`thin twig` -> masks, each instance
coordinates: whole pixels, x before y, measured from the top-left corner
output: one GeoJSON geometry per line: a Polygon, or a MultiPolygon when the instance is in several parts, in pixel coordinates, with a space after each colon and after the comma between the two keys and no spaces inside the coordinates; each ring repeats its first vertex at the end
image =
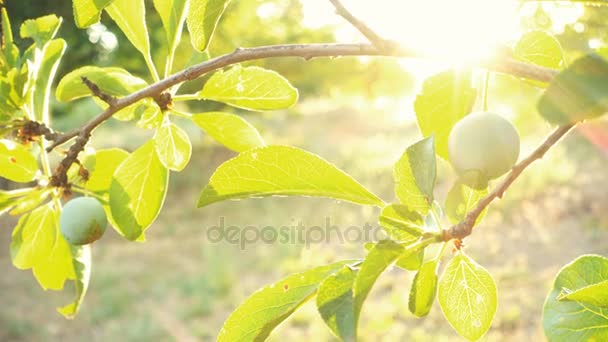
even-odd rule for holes
{"type": "Polygon", "coordinates": [[[86,77],[81,77],[82,82],[86,85],[93,94],[93,95],[97,97],[106,103],[110,106],[114,105],[116,101],[116,98],[108,94],[107,94],[100,89],[98,85],[93,82],[86,77]]]}
{"type": "Polygon", "coordinates": [[[347,21],[355,28],[375,46],[379,49],[384,50],[388,49],[388,45],[394,46],[394,44],[386,40],[379,35],[366,24],[355,16],[342,4],[340,0],[329,0],[336,10],[336,13],[342,17],[347,21]]]}
{"type": "Polygon", "coordinates": [[[499,186],[479,201],[474,209],[468,212],[464,220],[457,224],[449,228],[442,231],[442,241],[448,241],[454,239],[462,239],[471,234],[476,221],[487,206],[496,198],[502,198],[505,192],[510,186],[529,165],[535,161],[542,158],[549,149],[554,145],[576,125],[574,124],[569,124],[558,127],[527,157],[514,166],[510,172],[499,186]]]}

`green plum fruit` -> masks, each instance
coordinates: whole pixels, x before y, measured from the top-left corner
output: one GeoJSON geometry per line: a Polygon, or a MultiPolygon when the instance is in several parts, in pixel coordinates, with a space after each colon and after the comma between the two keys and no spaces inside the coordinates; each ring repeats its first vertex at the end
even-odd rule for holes
{"type": "Polygon", "coordinates": [[[506,173],[514,166],[518,159],[520,151],[520,138],[516,129],[508,120],[497,114],[489,112],[476,112],[468,115],[455,124],[450,133],[448,140],[448,150],[449,160],[464,184],[476,189],[485,189],[488,185],[488,181],[496,178],[506,173]]]}
{"type": "Polygon", "coordinates": [[[60,217],[60,229],[63,235],[68,242],[73,245],[84,245],[89,244],[99,239],[105,232],[107,224],[107,218],[102,205],[97,199],[90,197],[79,197],[68,202],[64,207],[60,217]]]}

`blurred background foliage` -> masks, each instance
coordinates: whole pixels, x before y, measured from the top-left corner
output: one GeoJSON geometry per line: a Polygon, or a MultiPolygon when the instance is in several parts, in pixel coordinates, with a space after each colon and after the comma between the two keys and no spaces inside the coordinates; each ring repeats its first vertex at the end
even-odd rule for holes
{"type": "MultiPolygon", "coordinates": [[[[198,193],[216,167],[235,154],[216,145],[188,122],[178,122],[189,134],[195,146],[191,164],[181,174],[173,174],[167,202],[157,222],[149,229],[146,244],[129,243],[111,231],[93,247],[94,268],[91,286],[80,315],[73,321],[65,321],[53,309],[66,301],[71,292],[56,294],[42,291],[30,273],[17,270],[11,265],[8,249],[13,218],[0,217],[0,242],[5,247],[0,264],[4,276],[0,278],[0,340],[12,341],[55,340],[74,341],[213,340],[230,311],[255,290],[286,275],[320,263],[365,255],[361,240],[343,243],[336,240],[308,245],[300,243],[268,244],[259,241],[243,248],[225,241],[213,244],[206,235],[223,217],[228,225],[265,227],[325,225],[326,218],[341,229],[366,223],[376,226],[377,210],[324,199],[296,198],[272,198],[222,203],[201,210],[193,209],[198,193]]],[[[608,192],[605,187],[608,152],[606,120],[597,120],[579,128],[519,178],[502,201],[497,203],[467,243],[467,251],[497,278],[500,301],[496,320],[485,341],[542,340],[541,306],[552,279],[561,265],[584,253],[608,254],[608,192]]],[[[294,59],[286,58],[251,62],[280,72],[300,90],[301,102],[290,110],[267,113],[244,113],[268,143],[299,146],[327,158],[387,201],[395,200],[391,168],[407,146],[420,138],[413,111],[413,100],[424,78],[445,68],[445,64],[383,58],[294,59]]],[[[288,43],[333,42],[342,20],[336,16],[335,24],[316,27],[303,25],[303,4],[297,0],[232,0],[209,49],[213,57],[241,47],[288,43]]],[[[53,13],[65,18],[59,35],[69,44],[57,77],[83,65],[120,66],[146,79],[147,72],[142,58],[107,16],[102,15],[102,25],[79,31],[73,23],[71,1],[5,0],[15,33],[23,20],[53,13]]],[[[363,311],[361,331],[362,340],[458,341],[436,305],[426,319],[417,320],[407,311],[407,296],[413,274],[394,269],[379,281],[363,311]]],[[[525,1],[521,4],[519,21],[523,30],[543,29],[552,32],[561,42],[568,61],[593,50],[600,51],[608,44],[608,7],[586,7],[581,4],[525,1]]],[[[535,103],[542,90],[513,77],[493,74],[490,81],[489,108],[510,118],[523,136],[522,155],[530,151],[551,129],[536,112],[535,103]]],[[[273,341],[333,341],[312,305],[307,305],[271,336],[273,341]]],[[[92,145],[98,148],[109,147],[135,148],[154,132],[134,128],[132,124],[112,120],[95,132],[92,145]]],[[[93,102],[86,99],[71,103],[54,103],[55,128],[69,130],[100,111],[93,102]]],[[[147,1],[149,31],[157,67],[164,67],[164,31],[151,1],[147,1]]],[[[193,51],[185,35],[173,71],[207,58],[193,51]]],[[[455,177],[446,161],[439,160],[438,199],[442,202],[455,177]]],[[[222,108],[216,103],[196,102],[188,104],[193,112],[222,108]]],[[[182,92],[198,91],[204,79],[184,86],[182,92]]]]}

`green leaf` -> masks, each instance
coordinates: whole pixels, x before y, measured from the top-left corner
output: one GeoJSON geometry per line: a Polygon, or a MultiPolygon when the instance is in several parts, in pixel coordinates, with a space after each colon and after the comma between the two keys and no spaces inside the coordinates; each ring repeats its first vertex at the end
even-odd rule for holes
{"type": "Polygon", "coordinates": [[[75,22],[77,27],[82,29],[90,26],[98,22],[99,22],[101,13],[103,9],[109,5],[113,0],[73,0],[73,9],[75,22]]]}
{"type": "MultiPolygon", "coordinates": [[[[606,281],[608,277],[608,258],[597,255],[585,255],[578,258],[561,269],[556,278],[552,290],[548,295],[544,304],[543,321],[544,330],[547,337],[551,342],[572,341],[608,341],[608,308],[600,307],[586,301],[576,301],[558,300],[564,288],[575,291],[599,284],[606,281]]],[[[595,287],[589,294],[602,301],[606,301],[606,292],[600,293],[595,291],[600,289],[595,287]]]]}
{"type": "Polygon", "coordinates": [[[418,271],[423,263],[424,259],[425,252],[424,248],[417,253],[414,253],[410,255],[406,255],[396,260],[396,266],[401,268],[405,270],[414,271],[418,271]]]}
{"type": "Polygon", "coordinates": [[[10,212],[10,215],[17,216],[23,214],[32,210],[36,208],[42,204],[51,194],[53,189],[47,188],[41,188],[32,191],[28,194],[18,199],[13,202],[13,208],[10,212]]]}
{"type": "Polygon", "coordinates": [[[136,240],[151,225],[158,215],[165,199],[169,178],[168,171],[162,164],[157,155],[154,141],[150,140],[135,151],[120,164],[114,173],[111,185],[109,202],[112,216],[120,233],[130,240],[136,240]]]}
{"type": "Polygon", "coordinates": [[[394,167],[395,192],[401,203],[422,214],[426,214],[430,208],[433,201],[433,193],[436,177],[436,160],[434,146],[434,137],[430,136],[408,147],[394,167]]]}
{"type": "Polygon", "coordinates": [[[163,121],[164,114],[156,104],[149,105],[146,104],[138,106],[135,112],[135,116],[141,117],[137,123],[137,126],[144,129],[154,129],[159,128],[163,121]]]}
{"type": "Polygon", "coordinates": [[[30,19],[23,22],[20,28],[20,34],[22,38],[29,38],[33,39],[38,47],[41,47],[49,41],[54,38],[61,24],[62,19],[53,14],[34,19],[30,19]]]}
{"type": "Polygon", "coordinates": [[[414,106],[419,127],[424,137],[429,137],[434,134],[436,153],[444,159],[448,160],[448,152],[447,145],[449,134],[455,123],[468,114],[471,110],[475,101],[476,95],[476,90],[471,87],[471,72],[466,72],[460,73],[453,71],[446,71],[430,77],[424,81],[422,91],[416,98],[414,106]]]}
{"type": "MultiPolygon", "coordinates": [[[[75,279],[76,275],[75,274],[70,246],[61,233],[57,221],[53,228],[55,235],[55,243],[47,257],[34,266],[33,273],[43,289],[60,290],[64,288],[65,281],[71,279],[75,279]]],[[[51,227],[47,227],[44,229],[48,229],[51,227]]]]}
{"type": "Polygon", "coordinates": [[[112,181],[113,174],[118,167],[129,155],[129,153],[123,150],[116,148],[99,150],[93,155],[88,156],[84,159],[83,164],[89,173],[89,179],[86,183],[85,188],[94,192],[105,192],[109,191],[112,181]]]}
{"type": "MultiPolygon", "coordinates": [[[[448,193],[445,205],[445,210],[448,217],[452,223],[456,224],[464,220],[468,212],[475,208],[479,201],[488,194],[488,189],[478,190],[469,187],[459,182],[456,181],[448,193]]],[[[487,211],[486,207],[481,213],[477,219],[476,224],[480,222],[487,211]]]]}
{"type": "Polygon", "coordinates": [[[9,17],[5,7],[2,7],[1,10],[2,14],[2,18],[1,23],[3,43],[2,49],[4,57],[3,58],[7,65],[2,67],[7,71],[18,65],[19,59],[19,51],[14,43],[12,30],[9,17]]]}
{"type": "MultiPolygon", "coordinates": [[[[604,308],[608,308],[608,280],[603,280],[603,281],[574,290],[570,289],[564,288],[560,294],[557,298],[559,300],[565,300],[574,301],[591,304],[600,307],[604,308]]],[[[608,276],[604,278],[608,278],[608,276]]]]}
{"type": "Polygon", "coordinates": [[[73,100],[82,97],[93,96],[90,89],[82,82],[82,77],[85,77],[98,86],[103,93],[118,97],[128,95],[147,86],[145,81],[137,77],[133,76],[127,71],[121,68],[113,67],[103,68],[92,66],[85,66],[69,73],[61,79],[56,90],[56,96],[58,100],[64,102],[73,100]]]}
{"type": "Polygon", "coordinates": [[[39,169],[37,160],[30,152],[27,148],[22,145],[9,140],[0,140],[0,177],[3,177],[15,182],[25,183],[33,180],[37,174],[39,169]]]}
{"type": "Polygon", "coordinates": [[[296,103],[298,99],[298,91],[290,84],[288,80],[276,72],[258,67],[246,67],[236,66],[226,71],[219,71],[212,75],[210,79],[206,82],[202,91],[198,93],[201,98],[225,103],[235,107],[251,110],[264,111],[282,109],[290,107],[296,103]]]}
{"type": "Polygon", "coordinates": [[[406,206],[398,204],[390,204],[382,209],[381,215],[379,217],[379,222],[382,228],[387,232],[391,239],[402,242],[407,242],[415,240],[424,233],[424,220],[420,214],[414,211],[412,211],[406,206]]]}
{"type": "Polygon", "coordinates": [[[326,278],[321,284],[318,291],[316,302],[319,313],[327,325],[334,334],[343,341],[355,341],[357,333],[354,310],[353,285],[356,278],[357,272],[352,266],[346,265],[336,273],[326,278]]]}
{"type": "Polygon", "coordinates": [[[438,299],[443,312],[447,320],[460,335],[472,341],[479,339],[489,330],[495,314],[497,306],[497,292],[495,283],[491,275],[481,266],[460,251],[448,264],[438,284],[438,299]]]}
{"type": "Polygon", "coordinates": [[[198,51],[205,51],[208,47],[220,18],[231,0],[190,0],[189,10],[187,16],[187,26],[190,33],[192,44],[198,51]]]}
{"type": "Polygon", "coordinates": [[[424,317],[429,313],[436,296],[438,278],[437,274],[438,260],[433,260],[424,263],[415,276],[413,282],[409,297],[408,305],[410,312],[419,317],[424,317]]]}
{"type": "Polygon", "coordinates": [[[383,202],[348,175],[320,157],[316,155],[297,148],[286,146],[268,146],[246,151],[219,166],[211,177],[209,184],[203,189],[198,202],[198,208],[217,202],[230,199],[240,199],[254,197],[265,197],[277,195],[296,195],[322,197],[326,197],[353,202],[358,204],[382,206],[383,202]]]}
{"type": "Polygon", "coordinates": [[[174,124],[166,121],[157,131],[154,138],[156,151],[161,162],[168,169],[175,171],[180,171],[184,169],[190,160],[192,149],[191,143],[189,137],[184,131],[174,124]]]}
{"type": "Polygon", "coordinates": [[[43,55],[34,90],[34,112],[38,120],[45,122],[49,122],[49,102],[51,91],[51,87],[60,61],[66,49],[66,42],[62,39],[56,39],[49,42],[44,46],[43,55]]]}
{"type": "Polygon", "coordinates": [[[521,61],[553,69],[561,69],[565,64],[565,57],[561,46],[559,42],[555,37],[544,31],[532,31],[523,35],[513,48],[513,57],[521,61]]]}
{"type": "Polygon", "coordinates": [[[355,314],[355,324],[357,324],[363,304],[379,276],[399,257],[403,255],[406,250],[402,245],[390,240],[382,240],[375,245],[370,251],[361,265],[359,271],[356,276],[353,287],[353,291],[355,314]]]}
{"type": "Polygon", "coordinates": [[[564,124],[573,123],[601,116],[608,111],[608,62],[596,54],[590,54],[578,59],[556,76],[540,99],[537,106],[540,114],[549,122],[553,124],[564,124]]]}
{"type": "Polygon", "coordinates": [[[192,121],[219,143],[236,152],[243,152],[258,147],[263,147],[265,144],[257,129],[248,122],[239,116],[231,114],[219,112],[206,112],[208,113],[197,114],[192,117],[192,121]]]}
{"type": "Polygon", "coordinates": [[[338,271],[345,265],[355,261],[343,261],[332,264],[311,269],[307,271],[289,276],[271,285],[259,290],[243,302],[228,318],[219,334],[217,341],[262,341],[266,339],[275,327],[281,323],[301,306],[315,295],[319,286],[324,279],[338,271]]]}
{"type": "Polygon", "coordinates": [[[145,5],[144,0],[114,0],[104,9],[119,27],[134,47],[145,57],[150,55],[150,48],[147,28],[145,20],[145,5]]]}
{"type": "Polygon", "coordinates": [[[162,23],[166,33],[168,46],[171,52],[173,51],[177,45],[180,39],[183,26],[186,16],[186,12],[188,1],[186,0],[154,0],[153,2],[156,10],[160,16],[162,23]]]}
{"type": "Polygon", "coordinates": [[[75,274],[75,280],[74,280],[76,292],[76,297],[73,302],[63,307],[57,308],[57,311],[65,317],[72,320],[77,314],[82,303],[90,282],[91,268],[92,261],[91,254],[91,249],[89,245],[84,246],[71,246],[72,260],[73,267],[75,274]]]}

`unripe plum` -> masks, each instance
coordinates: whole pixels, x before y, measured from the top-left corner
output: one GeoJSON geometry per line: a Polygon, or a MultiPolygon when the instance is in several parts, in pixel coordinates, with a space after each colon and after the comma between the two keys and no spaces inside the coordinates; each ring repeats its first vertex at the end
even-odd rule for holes
{"type": "Polygon", "coordinates": [[[448,152],[450,161],[463,183],[475,189],[482,189],[488,186],[488,181],[496,178],[508,172],[518,160],[520,149],[520,137],[514,126],[501,116],[490,112],[476,112],[468,115],[455,124],[450,133],[448,141],[448,152]]]}
{"type": "Polygon", "coordinates": [[[73,245],[85,245],[93,242],[99,239],[105,232],[107,224],[107,220],[105,212],[101,204],[97,199],[90,197],[79,197],[68,202],[64,207],[60,217],[60,229],[63,235],[68,242],[73,245]]]}

